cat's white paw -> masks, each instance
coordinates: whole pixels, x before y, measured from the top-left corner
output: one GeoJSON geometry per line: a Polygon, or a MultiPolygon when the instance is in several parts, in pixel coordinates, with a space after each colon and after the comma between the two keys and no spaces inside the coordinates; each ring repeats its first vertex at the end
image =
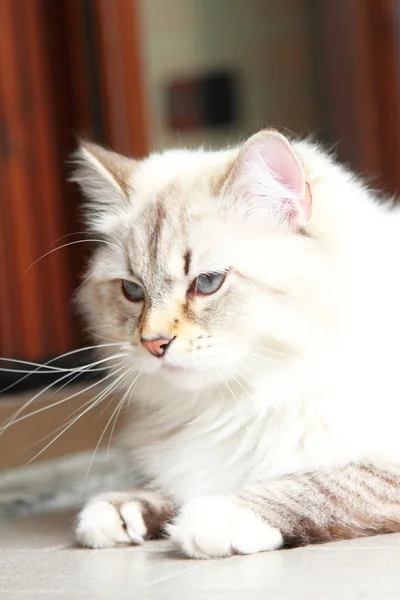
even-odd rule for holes
{"type": "Polygon", "coordinates": [[[78,516],[75,532],[75,536],[77,543],[85,547],[94,548],[107,548],[122,544],[142,544],[147,533],[147,529],[143,517],[143,508],[140,500],[135,500],[124,494],[115,493],[102,495],[91,500],[83,509],[78,516]]]}
{"type": "Polygon", "coordinates": [[[241,506],[232,498],[221,496],[196,498],[184,506],[174,524],[167,527],[170,538],[185,555],[192,558],[210,558],[225,557],[235,554],[248,554],[280,548],[283,544],[283,539],[279,530],[270,526],[258,515],[252,509],[241,506]]]}

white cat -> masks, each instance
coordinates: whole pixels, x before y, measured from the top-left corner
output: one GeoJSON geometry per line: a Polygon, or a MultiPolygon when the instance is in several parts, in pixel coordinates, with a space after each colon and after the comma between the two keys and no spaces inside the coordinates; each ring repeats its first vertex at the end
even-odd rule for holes
{"type": "Polygon", "coordinates": [[[313,143],[288,140],[277,131],[265,130],[251,137],[242,147],[215,152],[180,150],[154,154],[138,162],[86,142],[81,145],[75,177],[86,196],[89,228],[105,240],[94,253],[80,296],[81,306],[92,329],[117,345],[104,348],[118,386],[122,386],[131,405],[124,436],[126,458],[148,481],[144,489],[105,495],[91,500],[78,517],[77,542],[90,547],[106,547],[121,543],[134,543],[167,532],[187,557],[217,557],[400,530],[400,390],[397,346],[400,339],[400,285],[397,274],[400,255],[400,214],[313,143]]]}

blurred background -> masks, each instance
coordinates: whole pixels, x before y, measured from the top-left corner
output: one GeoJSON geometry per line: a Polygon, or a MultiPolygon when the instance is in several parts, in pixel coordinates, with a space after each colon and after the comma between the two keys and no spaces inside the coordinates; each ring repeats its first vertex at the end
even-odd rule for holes
{"type": "MultiPolygon", "coordinates": [[[[335,145],[338,157],[388,192],[400,191],[399,151],[400,147],[399,80],[400,1],[391,0],[0,0],[0,356],[40,362],[88,343],[88,337],[70,302],[79,281],[91,243],[83,243],[78,191],[68,183],[68,157],[76,145],[76,135],[82,135],[134,157],[144,157],[149,151],[169,146],[202,144],[211,147],[238,142],[263,127],[272,126],[300,135],[312,135],[329,146],[335,145]],[[64,244],[68,246],[37,259],[64,244]]],[[[2,373],[0,379],[8,385],[14,375],[2,373]]],[[[0,464],[10,466],[11,449],[0,464]]]]}

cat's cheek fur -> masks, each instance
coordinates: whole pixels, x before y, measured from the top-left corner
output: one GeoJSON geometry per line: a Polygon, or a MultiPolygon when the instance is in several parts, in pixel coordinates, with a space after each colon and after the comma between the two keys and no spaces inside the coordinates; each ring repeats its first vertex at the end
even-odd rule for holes
{"type": "Polygon", "coordinates": [[[178,550],[188,557],[201,559],[226,557],[236,554],[248,554],[277,549],[283,546],[283,538],[279,530],[271,526],[250,508],[239,505],[235,499],[227,496],[207,496],[192,500],[183,507],[179,515],[172,525],[168,525],[166,529],[172,541],[178,550]]]}

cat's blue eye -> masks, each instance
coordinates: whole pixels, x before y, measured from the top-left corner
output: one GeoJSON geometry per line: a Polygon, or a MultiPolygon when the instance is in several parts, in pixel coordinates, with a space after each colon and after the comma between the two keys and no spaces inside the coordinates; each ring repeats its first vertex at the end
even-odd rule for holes
{"type": "Polygon", "coordinates": [[[129,301],[138,302],[144,300],[145,296],[143,287],[136,283],[132,281],[123,279],[122,282],[122,290],[124,295],[129,301]]]}
{"type": "Polygon", "coordinates": [[[199,294],[208,295],[212,294],[219,290],[224,282],[226,277],[226,273],[211,273],[207,274],[202,274],[197,277],[193,282],[191,288],[191,292],[195,294],[199,294]]]}

